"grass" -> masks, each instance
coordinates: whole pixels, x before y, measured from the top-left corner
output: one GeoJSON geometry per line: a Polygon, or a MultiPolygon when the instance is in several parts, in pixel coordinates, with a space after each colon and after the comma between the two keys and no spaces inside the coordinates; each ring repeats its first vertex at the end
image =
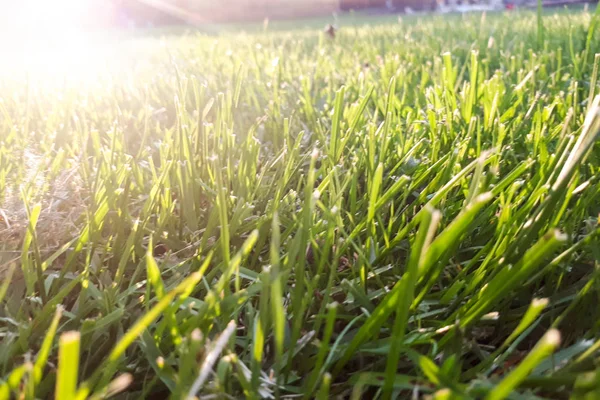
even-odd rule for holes
{"type": "Polygon", "coordinates": [[[245,33],[134,38],[109,50],[110,60],[89,59],[86,67],[65,72],[49,67],[28,72],[13,64],[10,78],[0,80],[0,192],[2,216],[0,223],[0,399],[168,398],[389,398],[480,399],[596,398],[600,392],[599,272],[600,150],[595,143],[600,127],[597,14],[581,11],[552,14],[527,11],[500,14],[410,18],[377,24],[342,26],[334,39],[313,28],[245,33]]]}

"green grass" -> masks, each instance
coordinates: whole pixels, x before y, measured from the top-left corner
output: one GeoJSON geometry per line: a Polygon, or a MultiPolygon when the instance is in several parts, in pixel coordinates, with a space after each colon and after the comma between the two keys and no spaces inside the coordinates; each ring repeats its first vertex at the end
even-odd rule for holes
{"type": "Polygon", "coordinates": [[[313,28],[245,33],[195,34],[132,38],[106,51],[110,59],[82,59],[78,67],[61,74],[57,58],[31,72],[10,63],[0,83],[0,398],[226,398],[351,398],[520,399],[561,398],[590,399],[600,397],[600,330],[598,304],[600,296],[600,148],[595,144],[600,128],[598,17],[582,11],[539,14],[525,11],[516,13],[395,19],[378,24],[343,23],[334,40],[313,28]]]}

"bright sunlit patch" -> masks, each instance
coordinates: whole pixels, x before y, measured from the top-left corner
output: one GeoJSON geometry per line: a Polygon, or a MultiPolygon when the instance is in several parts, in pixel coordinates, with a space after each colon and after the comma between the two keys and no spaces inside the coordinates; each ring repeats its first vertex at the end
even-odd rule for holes
{"type": "Polygon", "coordinates": [[[81,32],[84,24],[92,10],[94,0],[25,0],[16,2],[3,6],[3,11],[8,20],[9,26],[14,42],[19,42],[25,44],[48,44],[53,45],[60,41],[69,40],[72,36],[81,32]]]}
{"type": "Polygon", "coordinates": [[[0,65],[0,72],[27,72],[48,74],[61,73],[72,75],[90,72],[102,54],[102,47],[106,47],[96,34],[93,41],[90,28],[102,15],[96,12],[102,9],[100,0],[25,0],[11,2],[7,5],[0,6],[0,11],[3,15],[2,33],[0,43],[5,51],[3,59],[9,61],[0,65]]]}

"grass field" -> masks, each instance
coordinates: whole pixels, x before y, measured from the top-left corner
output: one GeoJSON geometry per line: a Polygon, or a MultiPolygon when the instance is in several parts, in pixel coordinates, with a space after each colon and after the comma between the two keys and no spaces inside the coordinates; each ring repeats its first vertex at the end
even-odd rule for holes
{"type": "Polygon", "coordinates": [[[0,84],[0,398],[131,398],[278,398],[591,399],[600,398],[600,148],[594,144],[600,127],[600,100],[597,79],[600,53],[599,15],[582,10],[538,15],[534,12],[394,19],[342,25],[334,39],[315,28],[139,37],[82,53],[46,53],[35,69],[6,59],[0,84]]]}

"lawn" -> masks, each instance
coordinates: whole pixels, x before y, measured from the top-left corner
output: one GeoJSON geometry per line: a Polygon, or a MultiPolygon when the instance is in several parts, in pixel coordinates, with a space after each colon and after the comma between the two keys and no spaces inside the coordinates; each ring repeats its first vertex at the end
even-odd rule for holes
{"type": "Polygon", "coordinates": [[[302,21],[295,29],[262,25],[246,33],[234,31],[138,36],[70,51],[39,51],[37,60],[24,53],[4,57],[0,77],[0,399],[168,398],[181,399],[273,398],[600,399],[600,147],[595,143],[600,127],[600,91],[597,78],[600,59],[599,15],[589,10],[539,14],[521,11],[485,15],[342,18],[334,38],[302,21]]]}

